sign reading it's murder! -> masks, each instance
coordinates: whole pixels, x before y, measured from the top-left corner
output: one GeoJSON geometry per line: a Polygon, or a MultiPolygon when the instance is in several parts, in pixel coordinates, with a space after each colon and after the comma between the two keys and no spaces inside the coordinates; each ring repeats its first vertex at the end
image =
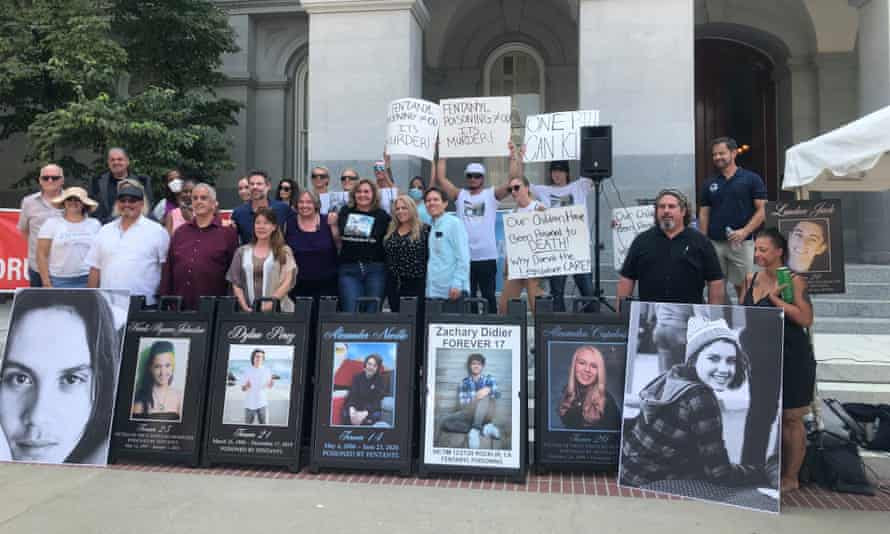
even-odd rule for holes
{"type": "Polygon", "coordinates": [[[511,97],[481,97],[475,98],[445,99],[441,101],[442,120],[439,132],[439,153],[442,158],[457,157],[492,157],[509,155],[508,141],[510,140],[511,122],[511,97]]]}
{"type": "Polygon", "coordinates": [[[654,223],[654,205],[645,205],[643,206],[634,206],[614,209],[612,219],[612,235],[614,267],[617,271],[621,269],[630,247],[637,235],[650,228],[654,223]]]}
{"type": "Polygon", "coordinates": [[[536,115],[531,115],[526,118],[525,138],[524,142],[526,146],[524,161],[529,162],[535,162],[559,160],[580,160],[580,129],[584,126],[597,126],[599,122],[599,110],[584,110],[582,111],[570,111],[536,115]]]}
{"type": "Polygon", "coordinates": [[[441,119],[441,107],[435,103],[413,98],[405,98],[391,102],[387,114],[386,150],[389,155],[405,155],[414,156],[432,161],[435,151],[435,144],[441,119]]]}
{"type": "Polygon", "coordinates": [[[591,269],[590,238],[585,205],[576,205],[539,211],[505,214],[504,219],[508,271],[509,279],[522,279],[581,273],[589,273],[591,269]]]}

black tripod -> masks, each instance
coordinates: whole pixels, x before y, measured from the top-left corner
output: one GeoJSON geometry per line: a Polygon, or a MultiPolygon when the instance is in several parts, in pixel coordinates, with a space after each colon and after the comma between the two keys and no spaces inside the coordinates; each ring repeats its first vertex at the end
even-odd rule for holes
{"type": "Polygon", "coordinates": [[[600,240],[600,197],[602,193],[602,182],[606,177],[593,177],[595,198],[594,223],[594,285],[593,298],[595,302],[595,311],[599,313],[601,304],[606,306],[610,310],[614,312],[615,308],[611,306],[605,297],[601,282],[600,259],[601,252],[603,245],[600,240]]]}

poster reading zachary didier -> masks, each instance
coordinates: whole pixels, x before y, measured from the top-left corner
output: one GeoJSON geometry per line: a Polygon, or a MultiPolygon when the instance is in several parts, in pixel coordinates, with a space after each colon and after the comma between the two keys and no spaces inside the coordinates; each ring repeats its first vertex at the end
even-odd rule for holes
{"type": "Polygon", "coordinates": [[[521,327],[509,325],[432,324],[428,325],[427,384],[424,442],[424,463],[437,465],[516,469],[520,467],[521,441],[525,439],[521,427],[519,390],[526,377],[521,374],[521,327]]]}

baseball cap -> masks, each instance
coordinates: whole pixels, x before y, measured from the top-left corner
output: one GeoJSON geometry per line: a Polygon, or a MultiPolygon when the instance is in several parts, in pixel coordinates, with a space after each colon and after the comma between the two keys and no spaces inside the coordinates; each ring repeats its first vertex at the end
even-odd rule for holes
{"type": "Polygon", "coordinates": [[[466,166],[465,174],[477,174],[486,175],[486,170],[484,166],[480,163],[471,163],[466,166]]]}
{"type": "Polygon", "coordinates": [[[552,171],[556,170],[559,171],[563,171],[569,174],[570,170],[568,161],[564,160],[557,160],[555,161],[551,161],[549,169],[552,171]]]}
{"type": "Polygon", "coordinates": [[[141,188],[131,185],[127,184],[123,184],[117,191],[117,198],[126,197],[131,197],[140,199],[144,199],[144,192],[141,188]]]}

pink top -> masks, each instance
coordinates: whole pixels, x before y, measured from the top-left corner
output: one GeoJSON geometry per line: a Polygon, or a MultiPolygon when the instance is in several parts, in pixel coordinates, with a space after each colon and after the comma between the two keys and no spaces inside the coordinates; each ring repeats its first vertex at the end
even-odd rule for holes
{"type": "Polygon", "coordinates": [[[182,214],[181,208],[177,208],[170,211],[169,216],[171,217],[172,227],[171,235],[175,233],[178,228],[187,222],[182,214]]]}

